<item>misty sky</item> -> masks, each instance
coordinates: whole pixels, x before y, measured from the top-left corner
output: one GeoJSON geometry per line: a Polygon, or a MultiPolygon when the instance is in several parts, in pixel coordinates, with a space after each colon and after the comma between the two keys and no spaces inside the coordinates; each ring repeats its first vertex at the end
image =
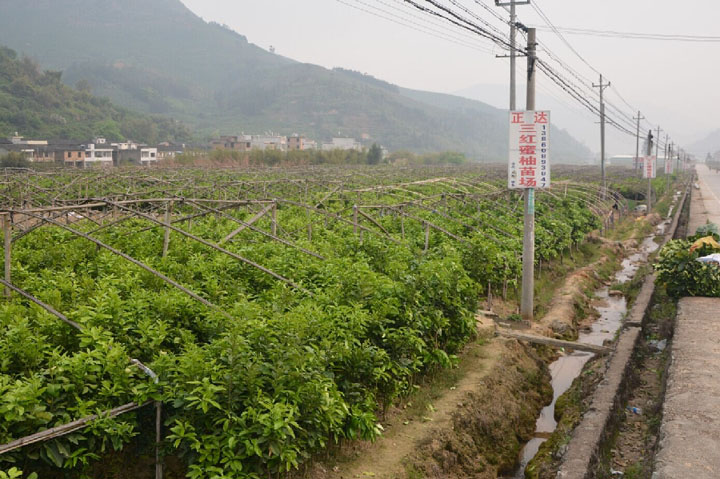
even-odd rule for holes
{"type": "MultiPolygon", "coordinates": [[[[502,52],[488,41],[466,35],[456,28],[432,20],[413,10],[400,0],[286,0],[181,0],[194,12],[207,20],[226,24],[262,48],[275,47],[277,53],[299,61],[360,71],[402,86],[448,93],[462,92],[502,108],[507,107],[508,60],[494,58],[502,52]],[[471,47],[417,31],[356,9],[347,3],[370,11],[370,5],[401,16],[406,21],[450,35],[471,47]]],[[[670,134],[671,139],[684,145],[697,140],[720,127],[717,111],[720,106],[720,43],[700,43],[636,40],[564,34],[566,38],[591,66],[604,74],[627,102],[646,116],[652,125],[659,125],[670,134]]],[[[556,26],[628,32],[697,35],[719,35],[720,3],[715,0],[573,0],[537,0],[536,4],[556,26]]],[[[552,108],[554,122],[572,133],[594,151],[599,151],[599,130],[591,114],[541,75],[539,79],[537,109],[552,108]]],[[[550,31],[538,31],[538,41],[584,77],[597,82],[597,75],[550,31]]],[[[609,152],[634,154],[635,142],[633,138],[609,128],[609,152]]],[[[458,1],[505,32],[506,27],[473,0],[458,1]]],[[[520,6],[518,10],[520,21],[531,26],[545,25],[531,6],[520,6]]],[[[610,101],[629,115],[634,113],[612,90],[606,90],[610,101]]],[[[524,58],[518,61],[519,91],[524,91],[524,58]]],[[[477,0],[504,15],[492,0],[477,0]]]]}

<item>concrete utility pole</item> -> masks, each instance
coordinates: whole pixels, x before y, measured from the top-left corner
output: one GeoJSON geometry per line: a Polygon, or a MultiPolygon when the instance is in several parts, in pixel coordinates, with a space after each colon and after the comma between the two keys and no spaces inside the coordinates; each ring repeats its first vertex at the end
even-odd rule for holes
{"type": "MultiPolygon", "coordinates": [[[[649,215],[650,213],[652,201],[652,185],[651,183],[652,179],[648,174],[647,199],[647,204],[646,215],[649,215]]],[[[649,130],[648,135],[646,153],[646,157],[647,161],[649,161],[653,148],[654,144],[652,130],[649,130]]],[[[656,142],[659,144],[659,135],[660,127],[658,127],[658,138],[656,138],[656,142]]],[[[648,171],[647,164],[644,165],[647,175],[648,171]]]]}
{"type": "Polygon", "coordinates": [[[664,156],[664,164],[663,164],[665,172],[666,180],[666,189],[669,190],[670,182],[670,175],[668,171],[667,165],[668,159],[668,155],[670,147],[669,139],[669,135],[666,133],[665,151],[664,156]]]}
{"type": "Polygon", "coordinates": [[[637,120],[636,140],[636,144],[635,167],[636,175],[640,167],[639,154],[639,149],[640,127],[640,121],[646,118],[642,116],[640,111],[638,111],[638,116],[632,118],[637,120]]]}
{"type": "Polygon", "coordinates": [[[601,143],[601,166],[602,188],[602,198],[605,199],[606,195],[606,185],[605,162],[605,116],[604,93],[605,88],[609,87],[612,84],[609,82],[604,85],[602,73],[600,75],[600,81],[598,85],[593,84],[593,87],[599,88],[600,94],[600,121],[601,143]]]}
{"type": "MultiPolygon", "coordinates": [[[[524,230],[523,247],[523,266],[521,312],[523,320],[533,321],[534,310],[534,287],[535,217],[534,188],[527,188],[525,192],[524,230]]],[[[536,32],[535,28],[529,28],[527,38],[527,78],[526,111],[535,111],[536,49],[536,32]]]]}
{"type": "Polygon", "coordinates": [[[496,0],[496,6],[502,6],[509,10],[510,16],[510,72],[510,111],[516,110],[516,78],[517,38],[517,24],[516,5],[526,5],[530,4],[530,0],[511,0],[507,2],[496,0]]]}
{"type": "Polygon", "coordinates": [[[516,17],[516,5],[515,0],[510,0],[510,41],[511,45],[510,58],[510,111],[514,111],[516,108],[516,43],[517,36],[516,17]]]}

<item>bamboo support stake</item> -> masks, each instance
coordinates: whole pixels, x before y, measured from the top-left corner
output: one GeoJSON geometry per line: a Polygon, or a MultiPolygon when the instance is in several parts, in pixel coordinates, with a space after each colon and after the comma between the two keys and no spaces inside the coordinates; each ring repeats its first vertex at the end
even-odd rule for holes
{"type": "Polygon", "coordinates": [[[309,208],[306,208],[306,216],[308,223],[307,231],[308,235],[308,241],[312,243],[312,239],[313,231],[311,213],[309,208]]]}
{"type": "MultiPolygon", "coordinates": [[[[267,213],[271,210],[274,210],[275,205],[269,205],[263,209],[249,220],[243,224],[238,228],[226,236],[220,243],[221,244],[225,243],[233,238],[245,229],[250,227],[260,219],[267,213]]],[[[273,224],[275,224],[275,220],[273,220],[273,224]]]]}
{"type": "MultiPolygon", "coordinates": [[[[165,227],[164,233],[164,237],[162,255],[163,259],[167,256],[168,252],[170,239],[170,235],[171,231],[169,227],[165,227]]],[[[165,214],[165,223],[170,224],[171,222],[171,218],[173,206],[173,202],[172,201],[167,204],[165,214]]],[[[116,209],[118,207],[113,206],[113,209],[116,209]]]]}
{"type": "Polygon", "coordinates": [[[492,309],[492,304],[493,300],[491,284],[488,280],[487,304],[487,309],[491,311],[492,309]]]}
{"type": "Polygon", "coordinates": [[[69,423],[27,436],[0,446],[0,455],[34,443],[45,441],[66,435],[78,430],[82,429],[95,420],[102,417],[115,417],[138,409],[150,403],[149,401],[142,404],[138,404],[133,402],[105,412],[88,416],[69,423]]]}
{"type": "MultiPolygon", "coordinates": [[[[218,306],[203,298],[174,280],[144,263],[92,237],[87,234],[49,218],[44,218],[34,215],[39,219],[59,227],[96,244],[98,248],[103,248],[143,269],[205,305],[217,311],[228,319],[234,319],[231,315],[218,306]]],[[[190,235],[186,232],[172,228],[184,234],[190,235]]],[[[162,225],[164,223],[157,221],[162,225]]]]}
{"type": "MultiPolygon", "coordinates": [[[[11,218],[9,213],[4,213],[2,216],[2,222],[4,242],[4,271],[5,281],[10,284],[11,281],[11,251],[12,241],[11,218]]],[[[11,292],[10,288],[6,286],[4,291],[5,297],[9,299],[11,296],[11,292]]]]}
{"type": "Polygon", "coordinates": [[[353,204],[353,218],[354,230],[354,234],[358,235],[358,227],[359,223],[358,222],[358,207],[356,203],[354,206],[353,204]]]}
{"type": "MultiPolygon", "coordinates": [[[[312,292],[289,279],[284,277],[273,271],[255,262],[200,237],[169,224],[164,223],[154,217],[138,211],[133,210],[124,206],[120,206],[121,209],[137,215],[161,226],[165,226],[182,235],[213,249],[214,249],[248,265],[260,270],[273,277],[281,281],[310,296],[315,296],[312,292]]],[[[83,235],[90,240],[100,244],[99,240],[83,235]]],[[[117,204],[109,200],[104,200],[110,205],[117,204]]],[[[128,257],[132,261],[139,265],[138,261],[132,258],[128,257]]],[[[149,268],[146,264],[142,266],[146,269],[149,268]]],[[[78,231],[74,233],[84,235],[78,231]]],[[[161,273],[155,272],[156,276],[161,273]]]]}
{"type": "Polygon", "coordinates": [[[424,251],[427,252],[429,248],[430,230],[430,224],[426,222],[425,225],[425,240],[424,251]]]}
{"type": "Polygon", "coordinates": [[[534,344],[546,345],[555,348],[563,348],[578,351],[590,352],[595,354],[604,355],[613,351],[608,347],[570,341],[560,340],[543,336],[520,333],[504,329],[500,329],[495,332],[496,336],[528,342],[534,344]]]}

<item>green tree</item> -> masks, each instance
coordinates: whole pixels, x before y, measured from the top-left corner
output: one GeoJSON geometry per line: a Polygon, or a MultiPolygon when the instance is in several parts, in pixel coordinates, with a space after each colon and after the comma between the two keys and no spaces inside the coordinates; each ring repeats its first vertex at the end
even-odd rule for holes
{"type": "Polygon", "coordinates": [[[6,155],[0,159],[0,167],[7,168],[20,168],[29,167],[29,161],[24,157],[22,153],[16,152],[11,152],[6,155]]]}
{"type": "Polygon", "coordinates": [[[379,164],[381,162],[383,154],[382,153],[382,148],[375,142],[371,147],[368,153],[367,158],[367,163],[373,165],[379,164]]]}

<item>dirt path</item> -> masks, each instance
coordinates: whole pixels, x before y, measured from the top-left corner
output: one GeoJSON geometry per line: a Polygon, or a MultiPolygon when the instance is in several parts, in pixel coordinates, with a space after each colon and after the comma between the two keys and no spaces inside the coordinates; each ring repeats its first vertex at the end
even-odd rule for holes
{"type": "Polygon", "coordinates": [[[362,443],[353,446],[339,457],[337,463],[327,468],[320,466],[310,475],[314,478],[337,479],[372,477],[384,479],[397,479],[405,477],[406,465],[405,460],[413,454],[422,443],[451,427],[452,414],[465,399],[467,394],[482,387],[482,382],[496,366],[505,348],[503,341],[493,341],[488,344],[482,345],[476,342],[469,345],[462,354],[461,377],[457,383],[441,392],[440,396],[430,402],[432,408],[426,408],[424,415],[420,417],[406,410],[393,410],[383,424],[386,430],[384,435],[374,444],[362,443]]]}

